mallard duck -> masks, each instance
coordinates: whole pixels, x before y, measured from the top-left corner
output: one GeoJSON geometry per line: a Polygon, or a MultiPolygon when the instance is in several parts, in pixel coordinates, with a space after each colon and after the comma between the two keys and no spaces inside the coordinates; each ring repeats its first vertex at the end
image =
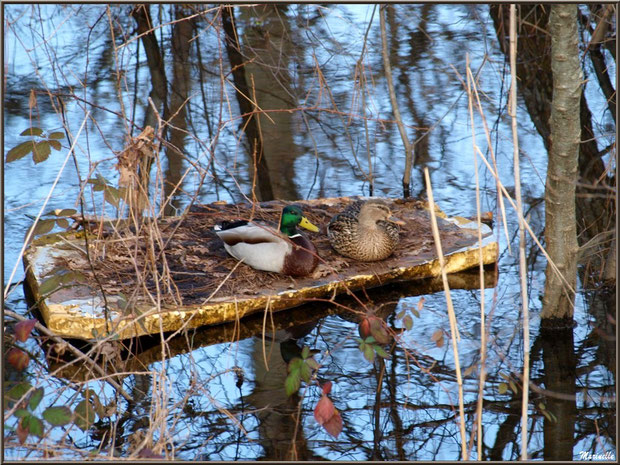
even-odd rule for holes
{"type": "Polygon", "coordinates": [[[341,255],[361,261],[375,261],[384,259],[391,255],[399,242],[399,229],[398,224],[405,224],[400,220],[391,216],[390,208],[382,200],[370,200],[366,201],[360,200],[350,205],[343,211],[332,218],[327,228],[327,233],[330,244],[341,255]]]}
{"type": "Polygon", "coordinates": [[[313,224],[302,214],[302,210],[296,205],[288,205],[282,211],[279,232],[267,224],[255,222],[241,221],[220,223],[214,227],[215,232],[222,241],[227,252],[235,258],[256,269],[280,273],[295,277],[300,277],[308,275],[316,268],[318,261],[316,249],[312,242],[297,230],[297,225],[314,232],[319,232],[318,227],[313,224]]]}

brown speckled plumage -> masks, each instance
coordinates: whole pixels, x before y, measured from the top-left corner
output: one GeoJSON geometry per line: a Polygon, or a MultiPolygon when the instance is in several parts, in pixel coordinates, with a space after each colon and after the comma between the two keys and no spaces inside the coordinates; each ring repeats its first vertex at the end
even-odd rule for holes
{"type": "Polygon", "coordinates": [[[384,259],[391,255],[399,242],[399,228],[393,221],[389,220],[391,212],[388,206],[380,200],[369,200],[367,201],[356,201],[343,211],[332,218],[327,229],[328,237],[331,246],[341,255],[361,261],[375,261],[384,259]]]}

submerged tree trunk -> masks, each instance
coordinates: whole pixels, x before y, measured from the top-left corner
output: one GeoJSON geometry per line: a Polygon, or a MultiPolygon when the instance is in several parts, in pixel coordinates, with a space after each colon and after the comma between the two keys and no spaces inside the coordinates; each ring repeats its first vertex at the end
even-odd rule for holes
{"type": "MultiPolygon", "coordinates": [[[[131,15],[137,23],[137,31],[141,38],[142,43],[146,54],[148,67],[150,72],[152,87],[149,96],[163,119],[167,119],[167,81],[163,59],[157,39],[154,33],[149,4],[139,4],[132,10],[131,15]]],[[[145,117],[143,128],[150,126],[157,129],[157,119],[150,105],[146,102],[145,117]]]]}
{"type": "Polygon", "coordinates": [[[575,199],[581,129],[580,122],[580,107],[582,75],[579,59],[577,28],[577,4],[552,4],[550,13],[549,26],[552,42],[553,99],[550,120],[550,135],[551,147],[547,172],[545,199],[546,210],[545,235],[547,251],[567,282],[568,287],[552,268],[550,264],[547,265],[545,288],[541,318],[573,318],[574,293],[567,288],[575,289],[577,270],[577,241],[575,199]]]}

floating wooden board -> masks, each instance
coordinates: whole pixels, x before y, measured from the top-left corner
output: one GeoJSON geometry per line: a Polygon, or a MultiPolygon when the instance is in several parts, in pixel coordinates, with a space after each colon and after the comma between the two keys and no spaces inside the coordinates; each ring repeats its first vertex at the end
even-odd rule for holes
{"type": "MultiPolygon", "coordinates": [[[[86,258],[84,232],[61,233],[42,236],[31,243],[24,256],[27,282],[48,328],[60,336],[87,340],[104,337],[125,338],[233,321],[265,309],[276,311],[297,306],[306,302],[331,298],[339,293],[380,286],[386,283],[438,276],[440,268],[431,231],[430,216],[425,203],[417,200],[383,199],[391,205],[393,214],[405,222],[401,229],[401,244],[392,256],[380,262],[367,263],[344,259],[332,250],[324,232],[331,217],[357,198],[330,198],[296,202],[274,201],[253,205],[219,203],[195,206],[182,216],[160,219],[155,225],[145,226],[136,235],[135,228],[120,228],[108,222],[88,233],[91,266],[86,258]],[[259,219],[277,223],[283,206],[291,203],[299,204],[310,221],[320,227],[320,232],[307,234],[314,243],[322,260],[312,276],[297,279],[255,270],[227,255],[221,242],[213,232],[213,226],[219,221],[237,219],[259,219]]],[[[479,265],[477,224],[462,218],[438,218],[441,239],[448,274],[479,265]]],[[[498,255],[498,246],[489,227],[483,224],[482,259],[484,264],[495,263],[498,255]]]]}

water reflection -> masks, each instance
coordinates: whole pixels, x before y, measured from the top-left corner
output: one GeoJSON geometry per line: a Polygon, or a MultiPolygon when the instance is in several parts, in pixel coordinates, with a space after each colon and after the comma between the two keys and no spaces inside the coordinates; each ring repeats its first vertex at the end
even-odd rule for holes
{"type": "MultiPolygon", "coordinates": [[[[49,356],[49,366],[29,365],[28,375],[52,392],[61,392],[58,403],[68,402],[77,386],[95,387],[105,404],[119,407],[87,433],[70,430],[75,444],[65,444],[65,434],[53,430],[50,437],[68,457],[82,458],[82,449],[126,456],[153,426],[154,410],[169,408],[161,431],[172,432],[165,453],[178,459],[233,460],[245,459],[452,460],[461,455],[456,418],[454,360],[448,343],[439,346],[431,336],[448,327],[442,286],[416,283],[357,295],[366,306],[359,307],[353,298],[338,300],[340,306],[318,303],[281,313],[164,338],[133,341],[102,364],[130,392],[135,404],[128,405],[87,367],[73,364],[48,377],[63,364],[49,356]],[[318,378],[335,383],[332,397],[344,420],[343,434],[335,441],[312,418],[320,394],[317,385],[289,398],[284,391],[287,358],[304,344],[314,350],[321,365],[318,378]],[[427,297],[419,316],[397,346],[389,347],[390,360],[366,361],[356,340],[359,320],[371,310],[398,334],[404,328],[398,312],[417,307],[420,294],[427,297]],[[164,384],[166,399],[158,397],[164,384]]],[[[369,25],[374,5],[265,5],[232,8],[250,109],[244,112],[233,92],[239,86],[225,49],[221,9],[183,11],[166,5],[149,5],[155,38],[164,48],[171,93],[178,97],[170,112],[177,114],[162,169],[168,186],[179,186],[171,205],[184,209],[201,185],[199,202],[237,201],[258,185],[257,198],[296,198],[367,194],[372,180],[373,194],[400,196],[404,155],[383,81],[377,16],[369,25]],[[261,144],[257,161],[246,122],[239,114],[254,112],[261,144]],[[171,39],[189,35],[197,48],[170,50],[171,39]],[[198,11],[191,33],[175,20],[198,11]]],[[[114,152],[122,149],[128,121],[121,117],[120,102],[133,109],[130,123],[137,128],[154,119],[147,104],[153,82],[143,41],[123,42],[135,36],[136,21],[127,5],[112,7],[116,41],[111,38],[105,6],[7,5],[7,68],[5,102],[5,152],[22,141],[19,134],[34,121],[47,129],[60,127],[46,89],[64,94],[72,128],[78,127],[87,109],[93,110],[87,138],[79,141],[78,158],[81,173],[100,173],[115,182],[114,152]],[[43,55],[28,31],[30,21],[42,22],[55,34],[43,55]],[[32,88],[38,93],[37,107],[31,112],[28,99],[32,88]]],[[[493,25],[494,11],[485,5],[389,5],[387,8],[390,53],[401,110],[416,150],[413,193],[424,196],[421,169],[430,167],[436,200],[448,215],[475,215],[474,168],[466,97],[460,82],[467,52],[483,95],[502,182],[512,191],[511,145],[504,110],[506,97],[504,60],[493,25]]],[[[540,389],[529,404],[532,458],[566,460],[577,458],[580,450],[602,452],[615,449],[615,292],[593,289],[611,253],[611,237],[603,237],[601,248],[586,257],[581,279],[589,291],[576,301],[576,327],[562,335],[538,328],[545,259],[528,241],[528,286],[532,308],[532,380],[540,389]]],[[[508,239],[498,232],[502,250],[496,274],[489,271],[486,295],[489,337],[488,380],[484,391],[483,456],[477,459],[517,459],[520,439],[520,389],[518,375],[523,369],[514,220],[508,219],[508,239]]],[[[36,165],[27,158],[5,166],[5,263],[12,268],[31,220],[23,214],[36,215],[62,164],[61,156],[36,165]]],[[[473,431],[479,357],[479,292],[474,271],[472,286],[461,285],[451,277],[459,326],[468,431],[473,431]]],[[[527,101],[519,102],[519,125],[526,208],[533,229],[542,237],[546,153],[538,119],[527,116],[527,101]]],[[[585,243],[610,228],[615,204],[604,199],[600,189],[578,198],[584,229],[580,237],[585,243]]],[[[82,185],[66,170],[48,208],[72,207],[82,185]]],[[[482,169],[482,209],[497,212],[496,180],[482,169]]],[[[8,431],[6,457],[18,460],[31,453],[8,431]]],[[[99,193],[87,191],[89,213],[110,213],[99,193]]],[[[596,102],[589,96],[593,129],[611,124],[596,102]]],[[[28,305],[18,287],[4,304],[26,315],[28,305]]],[[[43,359],[51,347],[34,343],[29,348],[43,359]]],[[[599,173],[605,162],[604,155],[592,160],[592,173],[599,173]]],[[[598,137],[602,148],[613,144],[598,137]]]]}

